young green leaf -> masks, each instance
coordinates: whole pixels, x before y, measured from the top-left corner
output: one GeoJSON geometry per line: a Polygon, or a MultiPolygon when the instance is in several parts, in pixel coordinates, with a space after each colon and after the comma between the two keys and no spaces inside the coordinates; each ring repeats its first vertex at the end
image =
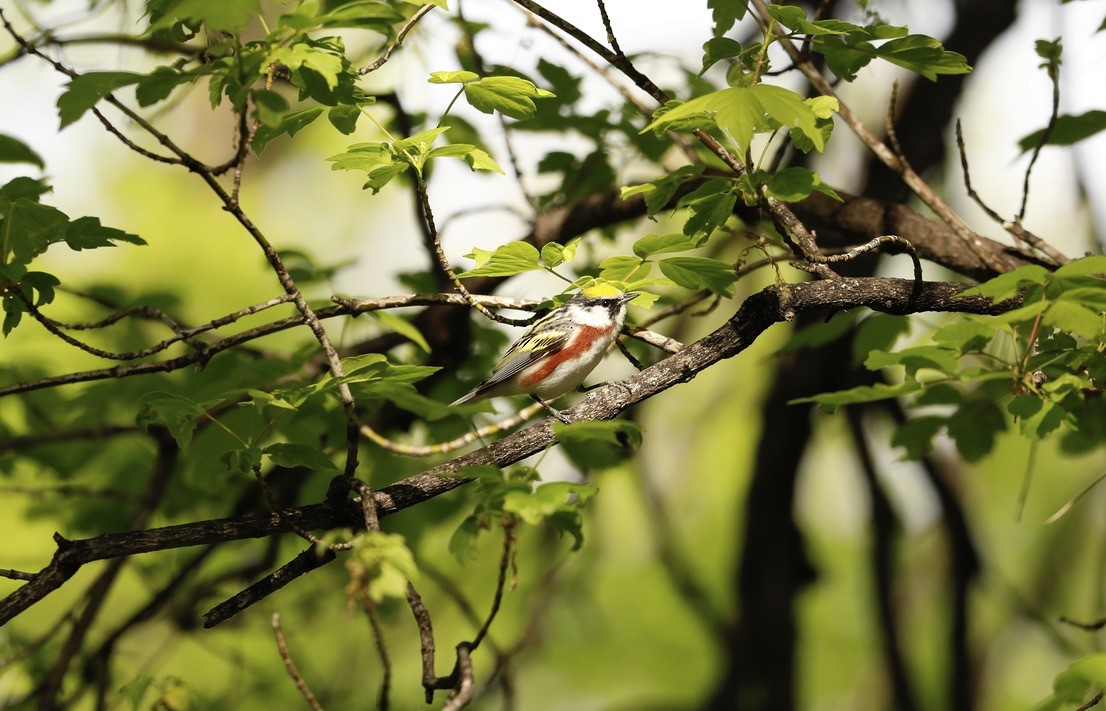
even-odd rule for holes
{"type": "Polygon", "coordinates": [[[506,116],[518,119],[534,118],[537,108],[534,100],[554,97],[553,93],[543,89],[524,79],[512,76],[492,76],[464,82],[464,93],[470,105],[482,112],[490,114],[497,111],[506,116]]]}
{"type": "Polygon", "coordinates": [[[820,152],[824,147],[824,139],[813,110],[798,93],[766,83],[722,89],[691,100],[664,113],[647,126],[642,131],[666,131],[679,120],[705,112],[712,113],[718,126],[732,136],[739,149],[743,152],[748,148],[755,133],[772,129],[773,123],[798,130],[806,136],[820,152]]]}
{"type": "Polygon", "coordinates": [[[681,185],[700,176],[705,168],[702,164],[693,166],[683,166],[648,183],[622,187],[620,194],[623,199],[639,194],[643,195],[647,209],[647,214],[652,215],[664,208],[671,200],[681,185]]]}
{"type": "MultiPolygon", "coordinates": [[[[541,269],[539,252],[534,246],[526,242],[517,241],[503,245],[490,254],[482,251],[486,258],[478,267],[458,275],[461,279],[479,276],[512,276],[517,274],[541,269]]],[[[475,258],[476,252],[465,255],[471,258],[475,258]]]]}
{"type": "Polygon", "coordinates": [[[678,285],[688,289],[697,290],[705,288],[717,294],[729,297],[733,295],[732,285],[737,279],[737,275],[732,266],[719,260],[702,257],[674,257],[663,260],[658,263],[662,273],[678,285]]]}
{"type": "Polygon", "coordinates": [[[678,233],[661,235],[649,234],[637,240],[633,246],[634,254],[644,259],[657,254],[687,251],[699,246],[685,235],[678,233]]]}
{"type": "Polygon", "coordinates": [[[389,313],[385,310],[373,311],[373,315],[383,326],[405,337],[425,352],[429,353],[431,349],[428,343],[423,335],[413,323],[399,316],[389,313]]]}

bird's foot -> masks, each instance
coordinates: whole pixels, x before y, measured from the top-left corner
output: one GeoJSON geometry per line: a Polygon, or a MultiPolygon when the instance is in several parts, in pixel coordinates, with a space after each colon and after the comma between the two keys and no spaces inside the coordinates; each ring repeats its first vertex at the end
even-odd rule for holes
{"type": "Polygon", "coordinates": [[[563,413],[550,405],[549,403],[536,395],[531,395],[532,399],[533,399],[544,407],[549,413],[552,416],[562,423],[565,424],[570,424],[571,420],[563,413]]]}

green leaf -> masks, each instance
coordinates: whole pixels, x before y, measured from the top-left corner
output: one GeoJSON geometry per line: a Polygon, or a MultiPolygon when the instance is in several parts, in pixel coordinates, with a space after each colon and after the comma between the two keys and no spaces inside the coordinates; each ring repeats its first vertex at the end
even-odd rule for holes
{"type": "Polygon", "coordinates": [[[353,28],[373,30],[385,34],[391,34],[393,24],[403,21],[405,17],[393,7],[385,3],[374,0],[359,0],[339,5],[329,12],[318,17],[319,27],[334,28],[353,28]]]}
{"type": "Polygon", "coordinates": [[[961,292],[960,296],[982,295],[991,298],[994,304],[1017,296],[1021,287],[1027,284],[1044,284],[1049,279],[1050,275],[1046,269],[1037,265],[1026,265],[1000,275],[979,285],[961,292]]]}
{"type": "MultiPolygon", "coordinates": [[[[1100,110],[1092,110],[1076,115],[1065,114],[1058,116],[1052,130],[1045,141],[1045,145],[1071,145],[1097,134],[1106,129],[1106,111],[1100,110]]],[[[1018,143],[1019,147],[1023,153],[1033,150],[1040,142],[1044,136],[1046,129],[1040,129],[1020,139],[1018,143]]]]}
{"type": "Polygon", "coordinates": [[[503,170],[488,153],[472,144],[456,143],[433,149],[427,154],[427,158],[442,157],[450,157],[461,158],[469,165],[472,170],[478,170],[496,172],[503,174],[503,170]]]}
{"type": "Polygon", "coordinates": [[[553,98],[554,94],[538,87],[527,80],[512,76],[494,76],[483,78],[464,84],[464,93],[470,104],[479,111],[490,114],[496,111],[508,117],[519,119],[527,119],[535,117],[537,108],[534,99],[553,98]]]}
{"type": "Polygon", "coordinates": [[[732,192],[733,183],[726,179],[711,179],[704,183],[691,193],[680,199],[676,208],[687,208],[690,213],[683,227],[684,234],[690,236],[697,235],[708,236],[724,224],[731,217],[738,197],[732,192]]]}
{"type": "Polygon", "coordinates": [[[774,353],[773,357],[811,348],[816,348],[839,339],[851,330],[855,324],[856,318],[852,312],[841,314],[834,314],[824,322],[811,325],[793,331],[786,342],[774,353]]]}
{"type": "Polygon", "coordinates": [[[479,75],[470,71],[440,71],[431,73],[430,77],[428,81],[433,84],[444,84],[457,83],[466,84],[481,79],[479,75]]]}
{"type": "Polygon", "coordinates": [[[374,194],[396,177],[408,170],[411,166],[409,162],[397,160],[391,145],[384,143],[362,143],[353,145],[344,153],[329,157],[327,160],[333,162],[332,170],[344,170],[365,171],[368,179],[363,188],[372,190],[374,194]]]}
{"type": "Polygon", "coordinates": [[[943,346],[956,349],[959,353],[980,352],[984,350],[995,336],[997,330],[993,322],[987,321],[964,320],[944,326],[934,333],[933,340],[943,346]]]}
{"type": "Polygon", "coordinates": [[[732,266],[719,260],[701,257],[674,257],[663,260],[658,263],[662,273],[677,284],[686,288],[696,290],[705,288],[715,293],[729,297],[733,295],[732,285],[737,279],[737,275],[732,266]]]}
{"type": "Polygon", "coordinates": [[[839,406],[879,401],[900,397],[920,390],[923,386],[914,380],[906,379],[902,383],[896,384],[878,383],[871,386],[859,386],[852,389],[791,400],[788,404],[817,403],[823,411],[833,413],[839,406]]]}
{"type": "Polygon", "coordinates": [[[65,91],[58,97],[57,106],[61,122],[59,129],[63,129],[77,120],[106,96],[113,91],[124,86],[139,83],[145,76],[136,73],[112,71],[114,72],[89,72],[73,78],[66,86],[65,91]]]}
{"type": "Polygon", "coordinates": [[[912,417],[897,428],[891,440],[891,445],[902,447],[906,450],[906,459],[917,460],[927,455],[932,448],[932,440],[946,424],[946,418],[937,416],[912,417]]]}
{"type": "Polygon", "coordinates": [[[703,52],[702,67],[699,74],[703,74],[712,66],[720,60],[737,56],[744,50],[743,46],[736,40],[722,36],[715,36],[703,44],[703,52]]]}
{"type": "Polygon", "coordinates": [[[766,185],[768,192],[774,197],[785,202],[796,202],[806,198],[821,181],[815,172],[805,168],[797,167],[783,169],[772,175],[766,185]]]}
{"type": "Polygon", "coordinates": [[[429,353],[431,349],[428,343],[423,335],[416,326],[409,321],[399,316],[390,313],[384,310],[373,311],[373,316],[385,327],[403,336],[415,344],[425,352],[429,353]]]}
{"type": "Polygon", "coordinates": [[[1071,301],[1100,312],[1106,310],[1106,281],[1101,286],[1089,287],[1078,287],[1066,290],[1057,297],[1057,301],[1071,301]]]}
{"type": "Polygon", "coordinates": [[[137,417],[137,425],[143,430],[154,424],[163,424],[182,450],[187,449],[200,418],[220,401],[196,402],[182,395],[162,392],[153,392],[142,398],[139,404],[139,411],[137,417]]]}
{"type": "Polygon", "coordinates": [[[853,341],[852,349],[853,363],[858,365],[864,362],[873,351],[888,351],[901,336],[910,333],[911,323],[909,317],[876,313],[861,321],[853,341]]]}
{"type": "Polygon", "coordinates": [[[360,106],[341,104],[330,108],[327,113],[328,121],[341,133],[345,135],[350,135],[355,131],[357,122],[361,114],[360,106]]]}
{"type": "Polygon", "coordinates": [[[890,40],[876,48],[875,52],[878,57],[924,76],[931,81],[936,81],[938,75],[956,75],[969,73],[971,69],[964,56],[958,53],[945,50],[940,41],[926,35],[910,35],[905,37],[890,40]]]}
{"type": "Polygon", "coordinates": [[[1043,312],[1042,323],[1078,335],[1088,338],[1094,338],[1103,328],[1103,318],[1100,314],[1072,301],[1060,300],[1054,302],[1043,312]]]}
{"type": "Polygon", "coordinates": [[[355,594],[364,594],[378,604],[387,599],[405,599],[409,581],[417,579],[418,573],[414,558],[402,535],[374,531],[361,534],[355,541],[346,563],[352,579],[350,587],[355,589],[355,594]],[[356,590],[356,585],[364,585],[360,590],[356,590]]]}
{"type": "Polygon", "coordinates": [[[695,242],[684,235],[679,233],[672,233],[663,235],[649,234],[637,240],[633,246],[634,254],[644,259],[657,254],[687,251],[698,246],[695,242]]]}
{"type": "Polygon", "coordinates": [[[480,531],[480,524],[478,518],[473,514],[464,519],[451,536],[448,546],[449,552],[457,561],[463,565],[470,563],[476,559],[477,555],[476,540],[480,531]]]}
{"type": "Polygon", "coordinates": [[[51,303],[54,299],[56,287],[60,285],[60,279],[48,273],[35,271],[27,271],[19,281],[19,285],[25,291],[30,290],[32,303],[37,307],[51,303]]]}
{"type": "Polygon", "coordinates": [[[146,107],[162,101],[168,97],[175,88],[183,84],[192,83],[205,72],[201,70],[183,72],[176,68],[163,66],[157,68],[152,72],[139,80],[135,91],[135,96],[140,106],[146,107]]]}
{"type": "Polygon", "coordinates": [[[643,194],[646,205],[648,215],[653,215],[668,205],[674,195],[681,185],[700,176],[705,168],[702,164],[693,166],[683,166],[648,183],[622,187],[620,193],[623,200],[637,194],[643,194]]]}
{"type": "Polygon", "coordinates": [[[1089,276],[1106,275],[1106,256],[1100,255],[1080,258],[1058,268],[1054,273],[1054,277],[1061,278],[1068,278],[1080,276],[1089,276]]]}
{"type": "MultiPolygon", "coordinates": [[[[339,74],[344,70],[344,61],[342,57],[327,49],[303,42],[288,46],[276,47],[269,55],[269,62],[284,65],[294,74],[302,69],[306,69],[314,73],[324,81],[327,88],[332,90],[338,86],[339,80],[339,74]]],[[[304,81],[310,81],[305,76],[304,81]]]]}
{"type": "MultiPolygon", "coordinates": [[[[517,274],[541,269],[539,252],[534,246],[526,242],[517,241],[509,243],[498,248],[493,252],[476,268],[458,275],[461,279],[479,276],[512,276],[517,274]]],[[[470,258],[475,258],[476,252],[465,255],[470,258]]]]}
{"type": "Polygon", "coordinates": [[[632,450],[641,446],[642,437],[640,427],[634,423],[623,420],[577,422],[569,424],[553,423],[553,431],[558,441],[571,461],[580,468],[608,468],[624,460],[632,450]]]}
{"type": "Polygon", "coordinates": [[[718,127],[729,133],[741,152],[747,150],[755,133],[770,130],[777,125],[799,130],[821,151],[824,147],[824,139],[813,110],[799,94],[781,87],[765,84],[758,84],[751,86],[740,86],[713,92],[691,100],[664,113],[641,131],[663,131],[671,127],[679,120],[704,112],[712,113],[718,127]]]}
{"type": "Polygon", "coordinates": [[[274,465],[285,467],[303,467],[315,471],[334,471],[339,469],[320,448],[298,443],[277,443],[265,447],[262,451],[274,465]]]}
{"type": "Polygon", "coordinates": [[[14,260],[25,264],[46,250],[49,245],[63,239],[69,221],[67,216],[59,210],[47,205],[43,205],[26,198],[17,198],[11,205],[2,225],[3,231],[0,237],[0,263],[6,261],[6,254],[10,253],[14,260]]]}
{"type": "Polygon", "coordinates": [[[627,281],[631,276],[646,277],[651,269],[651,265],[640,258],[626,255],[616,255],[603,260],[599,265],[601,270],[599,275],[600,279],[608,281],[621,282],[627,281]]]}
{"type": "Polygon", "coordinates": [[[309,106],[286,112],[276,126],[270,126],[264,123],[256,132],[252,145],[255,151],[260,154],[270,141],[281,135],[286,134],[293,136],[316,120],[325,110],[323,106],[309,106]]]}
{"type": "Polygon", "coordinates": [[[1068,666],[1069,673],[1089,682],[1094,686],[1100,688],[1106,688],[1106,653],[1096,653],[1087,656],[1068,666]]]}
{"type": "Polygon", "coordinates": [[[259,0],[219,0],[215,2],[208,0],[152,0],[146,4],[149,8],[151,29],[171,27],[176,21],[182,20],[205,24],[212,31],[233,33],[239,30],[251,19],[260,13],[259,0]]]}
{"type": "Polygon", "coordinates": [[[240,473],[251,473],[253,470],[261,465],[263,455],[262,450],[256,447],[246,447],[231,450],[224,453],[219,458],[221,463],[230,471],[240,473]]]}
{"type": "Polygon", "coordinates": [[[873,370],[900,365],[905,366],[907,377],[914,378],[919,370],[924,369],[934,370],[949,375],[954,375],[957,370],[959,359],[959,351],[939,346],[915,346],[895,352],[875,351],[871,352],[863,363],[867,369],[873,370]]]}
{"type": "Polygon", "coordinates": [[[431,147],[438,137],[448,130],[449,126],[439,126],[413,135],[409,137],[396,141],[393,145],[394,152],[401,153],[412,150],[419,154],[425,154],[429,152],[431,147]]]}
{"type": "Polygon", "coordinates": [[[548,267],[556,267],[563,263],[573,260],[582,238],[575,238],[565,245],[554,242],[548,243],[541,248],[541,259],[548,267]]]}
{"type": "Polygon", "coordinates": [[[566,68],[552,63],[543,58],[539,60],[537,67],[539,74],[546,79],[560,104],[565,105],[572,105],[581,98],[582,94],[580,89],[581,79],[571,74],[566,68]]]}
{"type": "Polygon", "coordinates": [[[748,4],[746,0],[707,0],[707,7],[711,9],[714,28],[713,32],[716,38],[725,34],[740,20],[745,16],[748,4]]]}
{"type": "Polygon", "coordinates": [[[39,155],[23,142],[13,137],[4,134],[0,134],[0,163],[29,163],[41,168],[45,167],[43,160],[39,155]]]}
{"type": "Polygon", "coordinates": [[[963,404],[949,417],[947,425],[949,435],[954,441],[960,454],[968,461],[975,462],[992,451],[998,433],[1006,430],[1006,419],[995,403],[987,400],[973,400],[963,404]]]}
{"type": "Polygon", "coordinates": [[[127,700],[130,705],[131,711],[139,711],[142,700],[153,682],[153,677],[148,674],[144,674],[129,682],[120,688],[120,691],[127,700]]]}
{"type": "Polygon", "coordinates": [[[93,217],[81,217],[69,223],[65,229],[64,240],[69,247],[76,251],[101,247],[112,247],[117,240],[137,245],[145,245],[146,241],[139,237],[115,228],[106,227],[101,224],[99,218],[93,217]]]}

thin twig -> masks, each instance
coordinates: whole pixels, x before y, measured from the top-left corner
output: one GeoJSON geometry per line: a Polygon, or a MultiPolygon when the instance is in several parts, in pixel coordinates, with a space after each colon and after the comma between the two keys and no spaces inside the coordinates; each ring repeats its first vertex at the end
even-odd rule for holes
{"type": "Polygon", "coordinates": [[[371,64],[366,67],[358,69],[357,73],[362,76],[375,71],[381,67],[390,59],[392,55],[402,44],[406,36],[420,20],[437,6],[430,3],[419,8],[406,23],[402,26],[397,34],[396,39],[388,46],[380,57],[371,64]]]}
{"type": "Polygon", "coordinates": [[[833,255],[822,255],[818,260],[828,263],[838,263],[848,261],[882,246],[894,244],[899,246],[911,256],[913,265],[913,275],[915,283],[920,285],[922,281],[922,268],[920,259],[913,245],[906,239],[896,235],[884,235],[875,238],[866,243],[853,247],[842,253],[833,255]]]}
{"type": "Polygon", "coordinates": [[[1047,61],[1047,71],[1052,87],[1050,118],[1039,140],[1035,146],[1024,175],[1021,201],[1019,209],[1014,222],[1021,223],[1026,213],[1031,174],[1043,148],[1047,143],[1056,125],[1059,116],[1060,92],[1059,72],[1060,66],[1059,62],[1047,61]]]}
{"type": "Polygon", "coordinates": [[[273,613],[271,623],[273,629],[278,651],[288,673],[306,702],[313,711],[324,711],[322,707],[303,679],[292,659],[281,625],[279,613],[273,613]]]}
{"type": "Polygon", "coordinates": [[[471,660],[471,655],[468,643],[462,642],[456,647],[457,659],[455,673],[458,679],[457,684],[442,707],[442,711],[458,711],[466,706],[472,699],[475,685],[474,678],[474,673],[471,660]]]}
{"type": "Polygon", "coordinates": [[[601,16],[603,25],[607,35],[607,41],[617,56],[625,58],[625,55],[619,45],[613,30],[612,26],[604,0],[596,0],[601,16]]]}
{"type": "Polygon", "coordinates": [[[469,651],[475,651],[485,637],[500,608],[508,571],[513,553],[513,547],[516,539],[512,525],[508,524],[503,526],[504,534],[504,539],[496,587],[491,608],[484,623],[471,643],[469,651]]]}
{"type": "Polygon", "coordinates": [[[509,325],[520,326],[529,326],[534,319],[516,319],[493,313],[475,298],[473,294],[465,287],[452,268],[442,246],[440,235],[435,225],[433,213],[430,204],[426,183],[419,178],[416,188],[428,232],[432,242],[433,251],[438,261],[438,265],[446,274],[456,290],[472,308],[491,320],[509,325]]]}
{"type": "Polygon", "coordinates": [[[369,427],[362,425],[361,434],[371,441],[388,451],[406,456],[425,457],[454,451],[483,438],[509,429],[525,422],[544,409],[541,404],[533,404],[520,411],[514,416],[469,432],[455,439],[441,443],[424,445],[411,445],[393,441],[381,435],[369,427]]]}
{"type": "Polygon", "coordinates": [[[999,224],[1018,241],[1035,249],[1049,258],[1058,265],[1069,263],[1070,259],[1050,245],[1040,237],[1026,229],[1022,223],[1020,217],[1010,220],[1005,219],[983,201],[971,184],[967,155],[960,121],[957,119],[955,126],[956,139],[966,191],[971,199],[994,221],[999,224]]]}
{"type": "Polygon", "coordinates": [[[416,621],[419,630],[422,665],[422,682],[425,692],[426,704],[433,703],[433,694],[436,688],[435,682],[437,678],[435,668],[435,643],[430,615],[413,585],[409,580],[406,597],[410,608],[416,621]]]}
{"type": "Polygon", "coordinates": [[[373,634],[375,646],[379,656],[383,671],[383,677],[378,697],[377,707],[379,711],[388,711],[392,673],[392,666],[375,603],[368,594],[361,596],[362,607],[368,617],[373,634]]]}

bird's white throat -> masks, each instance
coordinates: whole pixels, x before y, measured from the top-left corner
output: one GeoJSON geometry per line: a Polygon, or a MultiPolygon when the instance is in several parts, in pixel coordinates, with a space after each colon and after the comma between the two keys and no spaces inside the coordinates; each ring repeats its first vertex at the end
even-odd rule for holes
{"type": "Polygon", "coordinates": [[[573,304],[568,306],[571,310],[571,317],[574,322],[581,325],[597,328],[608,328],[611,324],[617,320],[612,315],[609,309],[603,306],[584,306],[573,304]]]}

